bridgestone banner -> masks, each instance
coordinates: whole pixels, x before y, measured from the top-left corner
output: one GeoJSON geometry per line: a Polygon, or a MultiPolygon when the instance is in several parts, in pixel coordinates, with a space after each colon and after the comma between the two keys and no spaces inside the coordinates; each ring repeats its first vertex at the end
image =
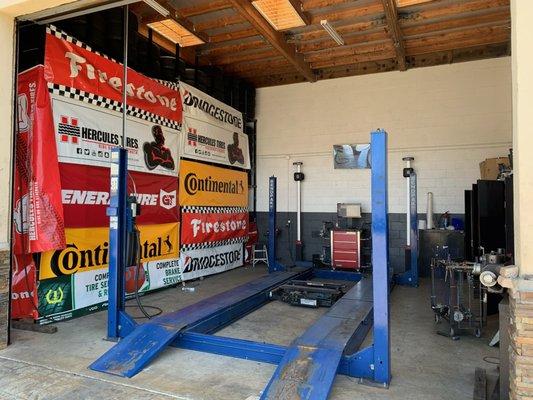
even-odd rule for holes
{"type": "MultiPolygon", "coordinates": [[[[122,113],[109,110],[79,101],[66,98],[56,94],[52,94],[52,106],[59,162],[105,167],[109,168],[111,149],[122,144],[122,113]]],[[[177,176],[178,172],[178,161],[179,131],[145,120],[129,116],[127,120],[125,146],[128,151],[128,170],[164,175],[177,176]]]]}
{"type": "Polygon", "coordinates": [[[212,247],[188,250],[183,247],[180,254],[182,276],[184,280],[194,279],[203,276],[223,272],[243,265],[243,243],[236,243],[234,244],[229,244],[216,247],[212,247]]]}
{"type": "Polygon", "coordinates": [[[185,83],[181,82],[179,84],[181,97],[183,102],[183,115],[189,117],[217,126],[229,131],[236,132],[243,132],[244,128],[244,122],[242,113],[193,87],[185,83]]]}

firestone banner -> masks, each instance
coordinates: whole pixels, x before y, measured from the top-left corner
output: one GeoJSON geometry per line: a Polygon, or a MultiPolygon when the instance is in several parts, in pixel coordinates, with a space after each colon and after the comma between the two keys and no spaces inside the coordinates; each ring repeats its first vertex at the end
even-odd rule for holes
{"type": "MultiPolygon", "coordinates": [[[[122,117],[121,113],[63,97],[52,93],[53,120],[56,131],[56,140],[59,162],[105,167],[109,167],[111,149],[122,144],[122,117]]],[[[128,170],[164,175],[177,176],[178,170],[178,163],[179,131],[138,118],[128,117],[126,129],[127,134],[125,145],[128,151],[128,170]]]]}
{"type": "Polygon", "coordinates": [[[238,210],[222,208],[210,208],[194,207],[190,208],[186,207],[182,209],[181,236],[181,244],[196,244],[212,242],[226,241],[232,239],[247,237],[249,226],[249,215],[246,209],[238,210]]]}
{"type": "Polygon", "coordinates": [[[239,111],[202,92],[194,87],[182,82],[179,83],[181,97],[183,102],[183,115],[198,120],[208,123],[233,132],[243,132],[244,128],[243,116],[239,111]]]}
{"type": "MultiPolygon", "coordinates": [[[[47,29],[45,49],[45,77],[48,82],[80,90],[122,103],[123,83],[123,69],[122,65],[92,51],[87,46],[50,25],[47,29]],[[69,41],[62,39],[69,37],[69,41]]],[[[179,91],[174,90],[128,68],[126,91],[128,105],[144,110],[176,122],[180,124],[182,120],[182,105],[179,91]]]]}
{"type": "MultiPolygon", "coordinates": [[[[106,270],[109,262],[109,230],[106,226],[101,228],[76,228],[66,229],[67,245],[65,249],[46,252],[41,255],[39,279],[41,280],[70,275],[85,271],[106,270]]],[[[179,223],[168,223],[170,224],[147,225],[140,225],[140,254],[141,262],[177,258],[179,253],[179,223]]]]}
{"type": "Polygon", "coordinates": [[[14,244],[13,249],[16,254],[27,254],[62,248],[65,244],[63,215],[56,147],[54,141],[54,129],[50,106],[50,101],[44,76],[43,68],[39,66],[22,73],[18,76],[18,91],[17,95],[18,113],[18,128],[16,140],[16,162],[14,185],[14,208],[13,212],[14,224],[14,244]]]}
{"type": "Polygon", "coordinates": [[[207,122],[189,117],[184,117],[184,133],[182,143],[182,155],[186,157],[215,163],[233,166],[248,169],[250,168],[249,144],[247,135],[237,130],[227,130],[207,122]]]}
{"type": "MultiPolygon", "coordinates": [[[[62,201],[65,218],[65,224],[68,228],[101,227],[109,224],[109,218],[106,214],[106,210],[109,204],[110,170],[106,168],[72,164],[60,163],[62,201]]],[[[176,177],[161,175],[156,176],[152,174],[132,171],[128,177],[128,193],[133,195],[141,206],[141,215],[137,217],[137,224],[156,224],[178,222],[179,218],[179,208],[177,204],[177,198],[178,182],[176,177]]]]}
{"type": "Polygon", "coordinates": [[[222,272],[239,267],[243,265],[243,243],[236,243],[234,244],[229,244],[216,247],[212,247],[193,249],[182,248],[180,257],[183,280],[188,280],[197,278],[203,276],[222,272]]]}
{"type": "Polygon", "coordinates": [[[248,176],[246,172],[220,168],[204,164],[183,160],[180,162],[180,175],[179,202],[181,206],[205,206],[222,207],[226,206],[247,207],[248,203],[248,176]]]}

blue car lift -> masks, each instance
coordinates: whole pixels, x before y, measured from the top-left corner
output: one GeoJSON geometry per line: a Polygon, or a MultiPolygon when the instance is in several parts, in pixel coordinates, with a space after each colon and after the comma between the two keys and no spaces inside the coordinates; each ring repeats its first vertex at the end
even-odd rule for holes
{"type": "Polygon", "coordinates": [[[358,273],[316,269],[304,262],[289,270],[276,261],[275,230],[276,202],[276,179],[269,180],[269,273],[262,277],[174,312],[156,317],[138,325],[125,311],[124,272],[126,264],[125,241],[130,217],[126,197],[126,152],[122,149],[113,150],[111,174],[110,235],[108,338],[119,342],[90,366],[92,370],[128,377],[136,375],[168,346],[206,352],[279,365],[262,394],[261,399],[277,400],[281,398],[323,400],[327,398],[337,373],[372,381],[387,387],[391,379],[390,364],[389,291],[387,199],[387,134],[383,131],[371,132],[372,170],[372,248],[373,274],[371,280],[358,273]],[[258,342],[214,335],[219,330],[270,301],[269,292],[285,282],[295,279],[310,279],[314,277],[324,279],[349,280],[357,283],[318,320],[288,346],[258,342]],[[373,325],[373,344],[360,350],[361,344],[373,325]]]}

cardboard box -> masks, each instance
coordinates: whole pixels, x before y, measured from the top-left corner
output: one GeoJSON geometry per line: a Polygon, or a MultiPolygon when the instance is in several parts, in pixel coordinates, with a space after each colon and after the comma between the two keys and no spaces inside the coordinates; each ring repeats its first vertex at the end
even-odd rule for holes
{"type": "Polygon", "coordinates": [[[500,170],[499,165],[502,164],[508,167],[510,166],[509,157],[498,157],[496,158],[488,158],[484,161],[480,163],[480,174],[482,180],[497,180],[500,170]]]}

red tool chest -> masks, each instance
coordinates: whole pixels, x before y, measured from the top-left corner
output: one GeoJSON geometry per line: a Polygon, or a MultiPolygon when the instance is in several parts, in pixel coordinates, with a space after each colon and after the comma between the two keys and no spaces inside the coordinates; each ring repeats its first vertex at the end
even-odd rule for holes
{"type": "Polygon", "coordinates": [[[331,263],[333,268],[359,270],[360,266],[360,231],[352,230],[333,230],[331,233],[331,263]]]}

